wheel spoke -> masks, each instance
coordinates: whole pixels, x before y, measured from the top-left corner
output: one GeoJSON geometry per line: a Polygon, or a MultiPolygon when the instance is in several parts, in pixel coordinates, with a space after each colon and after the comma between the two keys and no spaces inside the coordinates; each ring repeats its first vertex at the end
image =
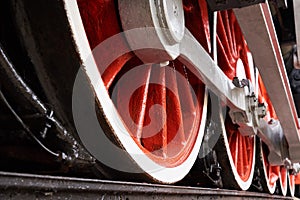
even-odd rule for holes
{"type": "Polygon", "coordinates": [[[244,168],[246,167],[247,163],[247,153],[245,151],[246,149],[244,147],[244,140],[242,136],[240,135],[238,135],[239,141],[238,139],[239,143],[237,144],[238,146],[238,159],[237,164],[238,162],[237,168],[239,172],[242,178],[245,174],[245,172],[244,168]]]}
{"type": "MultiPolygon", "coordinates": [[[[217,43],[218,65],[230,80],[237,76],[240,78],[247,78],[253,81],[250,78],[252,74],[250,68],[254,66],[249,65],[248,57],[247,55],[249,51],[241,31],[240,30],[238,23],[232,10],[225,11],[221,11],[217,13],[217,34],[216,41],[217,43]]],[[[250,185],[253,177],[255,158],[255,138],[246,137],[242,135],[237,124],[233,124],[228,113],[227,113],[225,121],[225,129],[226,131],[225,140],[229,145],[228,155],[230,162],[229,162],[233,178],[232,185],[236,185],[237,189],[240,188],[247,189],[250,185]]]]}
{"type": "Polygon", "coordinates": [[[244,177],[245,176],[247,172],[248,172],[251,165],[251,156],[248,155],[252,155],[252,153],[248,146],[247,147],[247,143],[246,141],[250,139],[247,137],[242,137],[243,139],[242,138],[243,142],[243,148],[244,150],[242,151],[244,155],[243,154],[244,162],[244,167],[243,165],[244,172],[242,173],[244,177]]]}
{"type": "Polygon", "coordinates": [[[149,98],[147,99],[146,110],[146,114],[144,122],[144,126],[142,136],[142,144],[145,148],[151,152],[154,152],[159,155],[166,155],[167,147],[167,128],[166,124],[167,118],[165,111],[166,107],[166,98],[165,77],[165,68],[158,66],[153,66],[151,71],[150,84],[148,91],[149,98]]]}
{"type": "Polygon", "coordinates": [[[228,43],[228,55],[232,58],[229,60],[233,60],[235,63],[236,57],[235,59],[234,55],[237,55],[236,48],[235,44],[234,46],[234,41],[235,39],[233,35],[234,31],[231,30],[233,23],[230,23],[230,20],[228,12],[221,12],[220,14],[224,16],[221,18],[225,19],[223,21],[226,34],[226,38],[228,43]]]}
{"type": "MultiPolygon", "coordinates": [[[[178,149],[181,149],[184,145],[186,141],[185,135],[184,133],[183,114],[182,110],[183,108],[183,104],[181,104],[180,99],[181,93],[179,96],[179,85],[181,86],[185,83],[176,78],[176,73],[175,66],[173,67],[168,67],[168,69],[166,72],[166,79],[167,85],[166,83],[167,88],[166,93],[167,97],[166,101],[167,101],[166,107],[167,111],[167,130],[168,138],[167,143],[169,147],[168,150],[168,154],[169,156],[173,156],[179,153],[178,149]]],[[[172,61],[171,65],[174,64],[172,61]]]]}
{"type": "MultiPolygon", "coordinates": [[[[136,137],[140,143],[141,141],[143,128],[144,126],[144,124],[146,109],[148,95],[149,83],[151,71],[151,66],[147,66],[148,69],[146,75],[145,73],[145,77],[143,89],[139,94],[135,94],[138,96],[132,96],[132,99],[137,100],[141,99],[141,103],[140,104],[136,103],[132,103],[135,105],[129,107],[135,107],[135,109],[139,109],[133,112],[132,111],[133,115],[140,113],[136,118],[137,118],[137,124],[136,137]]],[[[136,117],[132,117],[133,121],[135,118],[136,117]]]]}
{"type": "Polygon", "coordinates": [[[268,164],[269,171],[268,176],[269,174],[268,178],[269,176],[269,183],[272,185],[274,185],[278,179],[279,178],[278,174],[279,170],[279,167],[276,166],[275,168],[275,166],[273,167],[269,165],[268,164]]]}
{"type": "Polygon", "coordinates": [[[234,163],[236,167],[240,166],[238,165],[239,159],[239,139],[240,139],[237,134],[235,134],[235,138],[234,149],[233,147],[234,151],[234,155],[233,153],[234,157],[234,163]]]}
{"type": "Polygon", "coordinates": [[[280,189],[283,196],[286,196],[287,192],[287,185],[288,187],[287,180],[288,182],[287,177],[287,170],[283,167],[281,167],[280,172],[280,176],[279,180],[280,184],[280,189]]]}
{"type": "Polygon", "coordinates": [[[184,80],[180,79],[177,79],[178,91],[180,99],[182,117],[183,127],[183,142],[186,142],[186,138],[189,138],[189,134],[190,136],[194,130],[192,127],[193,127],[197,124],[194,123],[198,120],[194,120],[198,117],[197,114],[197,108],[198,106],[196,94],[191,91],[191,86],[189,83],[187,73],[187,72],[184,65],[177,70],[181,73],[176,74],[178,75],[176,76],[181,76],[185,78],[184,80]]]}
{"type": "Polygon", "coordinates": [[[295,175],[290,175],[289,173],[288,177],[289,187],[289,195],[293,197],[294,197],[295,193],[295,175]]]}
{"type": "Polygon", "coordinates": [[[149,66],[144,66],[144,70],[139,70],[140,76],[136,76],[134,73],[130,73],[126,74],[126,79],[121,79],[119,83],[114,87],[114,92],[112,96],[112,100],[115,101],[116,106],[121,116],[126,124],[128,129],[130,130],[133,135],[133,137],[140,141],[141,137],[142,137],[141,133],[144,125],[144,120],[145,116],[147,99],[148,95],[149,82],[151,71],[151,66],[147,65],[149,66]],[[136,89],[138,90],[132,91],[136,86],[137,83],[140,87],[136,89]],[[123,100],[128,99],[128,94],[131,94],[131,98],[126,101],[123,100]],[[126,85],[126,87],[123,86],[126,85]]]}
{"type": "Polygon", "coordinates": [[[234,48],[232,40],[236,38],[233,38],[232,36],[231,25],[229,25],[234,23],[231,18],[229,18],[228,14],[229,10],[228,12],[219,12],[218,15],[218,24],[217,33],[220,40],[220,44],[219,45],[223,46],[224,51],[223,54],[226,58],[227,56],[227,63],[230,68],[234,73],[235,69],[235,64],[237,59],[239,55],[238,56],[235,48],[234,48]]]}
{"type": "MultiPolygon", "coordinates": [[[[102,74],[102,78],[105,86],[107,90],[110,88],[117,75],[121,70],[124,65],[132,58],[133,58],[133,54],[132,53],[128,53],[118,58],[108,67],[107,68],[102,74]]],[[[100,65],[99,65],[97,66],[102,66],[100,65]]]]}

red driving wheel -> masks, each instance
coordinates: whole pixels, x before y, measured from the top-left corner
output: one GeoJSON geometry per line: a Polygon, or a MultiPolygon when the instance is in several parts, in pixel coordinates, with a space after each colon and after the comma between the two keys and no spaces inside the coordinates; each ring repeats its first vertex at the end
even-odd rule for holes
{"type": "MultiPolygon", "coordinates": [[[[258,155],[259,160],[258,162],[259,170],[262,171],[262,186],[264,190],[265,191],[271,194],[275,192],[276,187],[276,183],[279,178],[281,182],[279,185],[283,187],[281,190],[284,192],[285,191],[284,187],[286,184],[284,183],[285,171],[278,166],[271,166],[268,160],[269,151],[267,146],[261,141],[260,142],[260,143],[258,155]]],[[[258,99],[260,103],[265,103],[267,106],[267,114],[264,118],[268,123],[272,123],[272,120],[277,120],[277,117],[274,109],[270,100],[263,82],[261,77],[258,73],[258,99]]]]}
{"type": "MultiPolygon", "coordinates": [[[[111,131],[115,133],[109,136],[115,138],[133,160],[145,174],[147,178],[161,182],[168,183],[179,181],[189,172],[198,154],[203,135],[206,116],[207,95],[205,90],[205,86],[195,74],[187,67],[176,59],[167,63],[143,63],[130,49],[124,37],[117,37],[112,44],[107,46],[107,52],[93,53],[104,85],[107,93],[116,110],[115,115],[125,128],[124,133],[130,135],[126,139],[122,139],[123,132],[111,131]],[[118,49],[124,49],[128,52],[119,56],[108,66],[102,66],[102,60],[118,49]],[[159,166],[159,172],[152,170],[159,166]]],[[[114,0],[77,0],[86,35],[91,49],[96,49],[111,38],[123,31],[119,21],[118,6],[114,0]]],[[[201,0],[197,2],[191,1],[184,1],[183,6],[186,19],[186,25],[204,47],[209,50],[209,43],[208,20],[206,2],[201,0]]],[[[97,98],[105,98],[100,94],[97,98]]],[[[104,107],[108,105],[100,105],[104,107]]],[[[114,129],[118,127],[110,127],[114,129]]]]}
{"type": "MultiPolygon", "coordinates": [[[[250,186],[253,178],[255,159],[255,137],[243,136],[239,129],[239,126],[233,123],[229,115],[224,113],[225,120],[224,121],[224,133],[222,138],[220,138],[224,147],[219,149],[218,153],[220,158],[220,162],[224,171],[224,183],[225,187],[247,190],[250,186]]],[[[244,38],[234,14],[232,10],[224,11],[218,12],[217,21],[217,50],[218,64],[231,81],[235,76],[241,79],[245,78],[254,83],[254,67],[252,63],[251,56],[244,38]]]]}

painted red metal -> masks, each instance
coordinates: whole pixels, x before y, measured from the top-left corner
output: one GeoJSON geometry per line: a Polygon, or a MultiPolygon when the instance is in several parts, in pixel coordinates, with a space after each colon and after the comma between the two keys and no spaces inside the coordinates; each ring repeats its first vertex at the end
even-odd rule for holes
{"type": "Polygon", "coordinates": [[[296,175],[294,180],[296,185],[300,185],[300,174],[298,174],[296,175]]]}
{"type": "MultiPolygon", "coordinates": [[[[273,106],[270,100],[264,84],[262,79],[260,75],[258,75],[258,99],[259,103],[265,103],[267,106],[267,115],[265,118],[266,121],[268,121],[272,119],[278,119],[273,106]]],[[[269,151],[265,145],[265,148],[262,149],[263,153],[264,163],[265,169],[267,173],[267,177],[266,178],[270,185],[271,186],[273,186],[275,184],[279,177],[279,173],[284,172],[282,173],[286,173],[282,170],[280,170],[280,166],[271,166],[267,159],[268,151],[269,151]]],[[[283,177],[287,174],[281,174],[282,178],[283,177]]],[[[281,184],[284,185],[284,183],[281,184]]]]}
{"type": "Polygon", "coordinates": [[[267,156],[267,151],[264,147],[263,149],[263,160],[266,172],[267,177],[266,177],[268,182],[271,187],[274,187],[276,183],[276,182],[279,178],[280,168],[280,166],[271,166],[268,161],[267,156]]]}
{"type": "MultiPolygon", "coordinates": [[[[80,12],[88,40],[90,44],[91,49],[93,50],[105,40],[112,36],[117,34],[122,31],[118,20],[118,14],[116,10],[117,6],[113,0],[77,0],[80,12]]],[[[123,66],[129,59],[133,57],[133,53],[128,53],[116,59],[108,68],[102,69],[99,66],[99,71],[101,72],[103,81],[106,87],[109,88],[113,81],[116,76],[123,66]]],[[[116,48],[129,49],[129,48],[124,38],[118,37],[116,43],[111,46],[111,51],[108,50],[107,52],[112,52],[116,48]]]]}
{"type": "MultiPolygon", "coordinates": [[[[128,53],[118,58],[106,69],[99,68],[104,83],[110,94],[117,93],[112,98],[116,106],[123,121],[135,142],[146,155],[159,164],[169,167],[180,165],[187,157],[190,153],[197,137],[198,133],[203,105],[204,93],[204,84],[192,74],[193,73],[177,60],[170,62],[169,66],[162,67],[156,64],[152,65],[141,66],[143,63],[132,53],[128,53]],[[128,105],[124,104],[124,99],[130,99],[128,105]],[[132,70],[138,71],[132,74],[132,70]],[[184,77],[179,79],[178,75],[184,77]],[[127,80],[123,80],[124,76],[127,80]],[[118,84],[121,80],[122,84],[118,84]],[[134,92],[131,88],[135,88],[134,92]]],[[[78,4],[90,45],[92,49],[97,47],[104,40],[122,31],[118,21],[117,6],[113,0],[78,0],[78,4]]],[[[187,0],[183,2],[184,6],[186,20],[186,24],[206,50],[210,52],[210,38],[207,6],[205,0],[193,1],[187,0]]],[[[129,49],[126,42],[122,37],[110,48],[125,48],[129,49]]],[[[100,66],[101,60],[96,59],[100,66]]]]}
{"type": "MultiPolygon", "coordinates": [[[[242,33],[233,12],[230,10],[228,11],[224,11],[218,12],[217,23],[217,34],[218,64],[227,76],[232,80],[236,75],[236,68],[237,60],[240,59],[242,60],[246,71],[248,67],[247,51],[248,50],[242,33]]],[[[250,79],[249,72],[246,77],[250,79]]]]}
{"type": "Polygon", "coordinates": [[[297,176],[289,174],[289,185],[291,196],[294,196],[295,194],[295,177],[297,176]]]}
{"type": "Polygon", "coordinates": [[[208,10],[206,0],[197,0],[199,1],[191,0],[185,0],[183,1],[184,5],[185,17],[186,22],[186,26],[196,39],[201,42],[201,44],[205,49],[207,52],[211,52],[210,32],[208,14],[208,10]]]}
{"type": "MultiPolygon", "coordinates": [[[[116,106],[122,118],[133,138],[142,150],[152,159],[163,166],[172,167],[180,164],[186,159],[193,147],[200,123],[203,102],[204,86],[198,79],[198,84],[190,85],[195,81],[195,77],[191,76],[189,71],[185,71],[183,66],[179,61],[174,61],[167,67],[163,67],[156,65],[145,66],[138,74],[130,73],[126,75],[126,80],[120,84],[115,88],[118,92],[116,100],[116,106]],[[130,97],[130,103],[128,109],[122,99],[126,99],[131,93],[131,88],[136,88],[135,83],[143,83],[141,87],[138,87],[130,97]],[[190,77],[178,78],[178,76],[185,76],[185,72],[190,77]],[[195,95],[192,93],[191,89],[195,91],[195,95]],[[190,84],[189,80],[192,80],[190,84]],[[129,110],[129,116],[127,109],[129,110]]],[[[134,63],[130,62],[126,64],[125,69],[134,63]]]]}
{"type": "MultiPolygon", "coordinates": [[[[217,21],[217,40],[218,60],[218,64],[220,67],[228,77],[228,78],[233,79],[236,75],[236,69],[239,58],[243,63],[245,69],[246,77],[251,80],[251,75],[249,63],[247,54],[249,51],[244,38],[234,14],[231,10],[218,12],[217,21]]],[[[232,158],[235,166],[240,177],[243,181],[247,181],[249,179],[254,160],[253,161],[254,145],[254,139],[250,137],[243,137],[238,128],[238,125],[233,124],[229,116],[225,121],[225,126],[232,158]]]]}
{"type": "Polygon", "coordinates": [[[287,173],[288,173],[286,168],[282,166],[280,168],[280,181],[282,186],[281,190],[282,190],[283,195],[286,195],[288,185],[288,181],[287,177],[288,179],[287,173]]]}
{"type": "Polygon", "coordinates": [[[254,161],[253,158],[254,149],[253,147],[254,139],[249,137],[245,137],[239,132],[238,127],[237,125],[233,124],[229,116],[227,116],[225,122],[225,126],[227,134],[231,155],[235,166],[240,177],[243,181],[247,181],[249,178],[251,170],[251,167],[254,161]]]}
{"type": "Polygon", "coordinates": [[[265,169],[264,169],[266,173],[266,180],[269,184],[271,188],[275,187],[276,185],[276,183],[279,178],[279,173],[281,172],[280,167],[281,166],[271,166],[269,162],[268,163],[268,158],[267,158],[269,151],[266,145],[263,144],[262,147],[262,153],[264,165],[265,169]]]}
{"type": "Polygon", "coordinates": [[[272,19],[272,17],[267,3],[265,4],[261,4],[245,8],[234,10],[242,27],[244,34],[248,41],[248,45],[253,52],[253,57],[257,66],[260,70],[260,73],[264,81],[270,97],[275,108],[288,144],[289,155],[292,162],[299,162],[299,152],[298,154],[299,144],[299,125],[293,100],[292,99],[292,94],[289,85],[287,76],[285,72],[285,68],[272,19]],[[254,15],[253,13],[258,13],[254,15]]]}
{"type": "Polygon", "coordinates": [[[265,117],[265,120],[275,119],[277,120],[278,118],[275,111],[268,94],[266,90],[265,86],[262,79],[260,75],[258,77],[258,88],[259,92],[258,95],[258,99],[259,103],[265,103],[267,106],[268,117],[265,117]]]}

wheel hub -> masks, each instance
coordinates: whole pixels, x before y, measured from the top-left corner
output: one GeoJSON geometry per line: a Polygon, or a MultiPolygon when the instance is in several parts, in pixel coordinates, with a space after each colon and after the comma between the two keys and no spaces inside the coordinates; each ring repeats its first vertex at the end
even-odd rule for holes
{"type": "Polygon", "coordinates": [[[164,62],[176,59],[180,53],[179,44],[183,38],[184,35],[185,25],[183,5],[181,0],[174,0],[164,1],[160,0],[156,1],[148,0],[149,1],[131,0],[119,0],[119,10],[122,26],[129,45],[138,57],[145,63],[153,63],[164,62]]]}

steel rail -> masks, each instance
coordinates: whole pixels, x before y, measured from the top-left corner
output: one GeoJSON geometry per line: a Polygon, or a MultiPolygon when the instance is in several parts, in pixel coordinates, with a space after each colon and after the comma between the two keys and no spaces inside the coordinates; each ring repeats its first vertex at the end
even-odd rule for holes
{"type": "Polygon", "coordinates": [[[213,199],[284,199],[291,199],[293,198],[252,192],[218,189],[193,187],[182,186],[160,185],[156,184],[140,183],[88,179],[64,177],[47,176],[28,174],[24,174],[4,172],[0,172],[0,199],[20,199],[24,200],[29,199],[213,199]]]}

